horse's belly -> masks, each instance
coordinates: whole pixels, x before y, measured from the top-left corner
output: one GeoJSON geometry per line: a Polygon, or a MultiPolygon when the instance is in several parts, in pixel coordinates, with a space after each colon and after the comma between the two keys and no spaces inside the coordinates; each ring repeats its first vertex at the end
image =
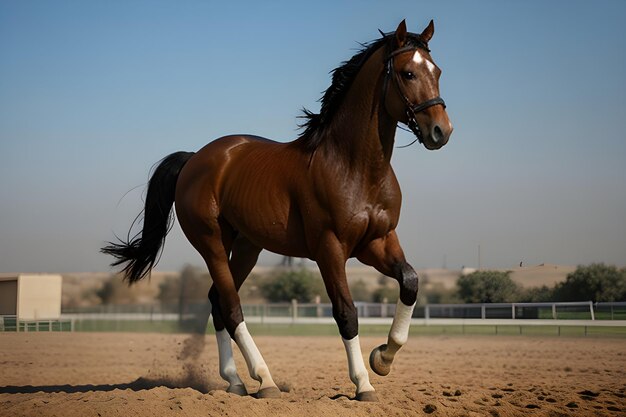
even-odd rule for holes
{"type": "Polygon", "coordinates": [[[306,242],[301,215],[291,206],[291,201],[274,194],[270,197],[268,193],[258,195],[252,209],[243,203],[239,204],[231,204],[222,208],[222,215],[237,231],[245,236],[256,245],[275,253],[295,257],[310,257],[306,242]]]}
{"type": "Polygon", "coordinates": [[[245,236],[256,245],[272,252],[287,256],[298,257],[310,257],[302,229],[288,221],[276,220],[267,220],[259,222],[255,222],[250,219],[243,219],[233,221],[229,220],[239,233],[245,236]]]}

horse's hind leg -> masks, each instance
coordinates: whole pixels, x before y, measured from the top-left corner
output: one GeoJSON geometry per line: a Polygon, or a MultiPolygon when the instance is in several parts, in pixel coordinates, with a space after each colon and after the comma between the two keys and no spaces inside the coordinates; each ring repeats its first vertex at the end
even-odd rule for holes
{"type": "MultiPolygon", "coordinates": [[[[242,395],[247,395],[247,391],[243,382],[238,374],[233,356],[232,345],[232,340],[225,327],[221,315],[219,304],[219,297],[215,285],[212,285],[209,295],[213,309],[213,319],[216,330],[216,335],[218,347],[220,376],[230,384],[226,392],[242,395]]],[[[238,236],[234,241],[232,245],[232,251],[229,263],[230,270],[234,280],[236,289],[239,289],[256,263],[261,249],[250,242],[242,236],[238,236]]]]}
{"type": "Polygon", "coordinates": [[[235,394],[243,396],[248,395],[245,385],[238,374],[232,351],[232,339],[226,330],[223,329],[216,332],[219,360],[219,372],[221,377],[230,384],[226,391],[235,394]]]}
{"type": "Polygon", "coordinates": [[[400,285],[400,296],[396,306],[396,310],[389,334],[387,343],[375,348],[370,355],[370,368],[379,375],[384,376],[389,373],[396,353],[407,341],[412,314],[415,306],[418,289],[418,277],[415,271],[406,261],[395,231],[391,231],[386,237],[371,242],[357,257],[362,262],[374,267],[380,272],[386,275],[397,279],[400,285]]]}
{"type": "MultiPolygon", "coordinates": [[[[215,227],[208,233],[204,234],[203,238],[193,243],[204,258],[214,282],[214,288],[213,299],[217,293],[219,311],[223,325],[229,335],[237,344],[248,366],[251,377],[261,383],[257,397],[262,398],[279,396],[280,392],[273,380],[266,364],[250,334],[245,324],[235,280],[231,271],[226,248],[220,236],[221,232],[220,227],[215,227]]],[[[228,359],[232,356],[232,348],[229,356],[225,334],[221,333],[221,338],[224,351],[225,366],[229,363],[228,359]]],[[[235,378],[234,382],[239,383],[235,378]]],[[[228,375],[232,375],[232,371],[228,375]]]]}

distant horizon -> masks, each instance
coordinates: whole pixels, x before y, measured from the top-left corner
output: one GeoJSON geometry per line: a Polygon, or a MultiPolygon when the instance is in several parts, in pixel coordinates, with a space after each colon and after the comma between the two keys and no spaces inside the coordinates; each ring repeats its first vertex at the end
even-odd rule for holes
{"type": "MultiPolygon", "coordinates": [[[[457,271],[461,272],[464,270],[487,271],[491,270],[498,271],[511,271],[535,268],[548,268],[552,267],[561,268],[569,268],[574,269],[580,266],[585,266],[590,264],[565,264],[543,263],[538,264],[504,267],[484,267],[480,268],[473,266],[465,266],[462,268],[454,268],[438,266],[431,267],[415,268],[418,271],[438,270],[443,271],[457,271]]],[[[110,270],[77,270],[55,271],[12,271],[0,272],[0,277],[15,274],[56,274],[60,275],[67,274],[100,274],[115,275],[121,271],[112,269],[110,270]]],[[[179,269],[162,269],[157,266],[151,272],[159,274],[179,273],[188,266],[209,272],[206,267],[202,265],[185,264],[179,269]]],[[[358,262],[348,262],[346,266],[346,270],[364,269],[370,270],[374,273],[378,273],[375,268],[358,262]]],[[[271,264],[257,263],[252,271],[256,268],[274,268],[278,269],[282,268],[286,269],[291,267],[277,264],[271,264]]],[[[317,264],[308,259],[306,263],[303,267],[310,269],[317,269],[317,264]]],[[[619,269],[626,268],[626,266],[613,264],[603,263],[608,266],[614,266],[619,269]]],[[[300,268],[303,266],[295,264],[291,268],[296,269],[300,268]]],[[[293,258],[297,260],[302,258],[293,258]]]]}

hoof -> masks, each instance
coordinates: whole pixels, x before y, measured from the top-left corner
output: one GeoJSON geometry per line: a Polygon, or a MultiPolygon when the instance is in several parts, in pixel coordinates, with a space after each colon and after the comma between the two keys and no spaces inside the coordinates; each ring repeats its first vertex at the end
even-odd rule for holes
{"type": "Polygon", "coordinates": [[[391,367],[391,361],[387,361],[382,357],[381,352],[382,350],[386,349],[387,345],[383,344],[373,350],[370,355],[369,360],[370,366],[373,371],[377,374],[381,376],[385,376],[389,374],[391,367]]]}
{"type": "Polygon", "coordinates": [[[230,385],[227,390],[226,392],[229,393],[235,394],[241,396],[245,396],[249,395],[244,385],[238,384],[240,385],[230,385]]]}
{"type": "Polygon", "coordinates": [[[378,402],[378,399],[375,391],[368,391],[366,392],[362,392],[357,394],[355,398],[357,401],[372,402],[378,402]]]}
{"type": "Polygon", "coordinates": [[[281,392],[278,388],[274,386],[275,387],[270,387],[264,388],[259,390],[256,396],[256,398],[260,399],[267,398],[280,398],[281,396],[281,392]]]}

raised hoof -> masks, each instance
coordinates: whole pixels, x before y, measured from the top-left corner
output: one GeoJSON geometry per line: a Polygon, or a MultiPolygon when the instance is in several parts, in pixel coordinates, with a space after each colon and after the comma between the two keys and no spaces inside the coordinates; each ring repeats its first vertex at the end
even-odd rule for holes
{"type": "Polygon", "coordinates": [[[230,385],[227,390],[226,392],[229,393],[235,394],[241,396],[246,396],[249,394],[248,393],[245,386],[243,385],[230,385]]]}
{"type": "Polygon", "coordinates": [[[386,349],[387,345],[384,344],[372,350],[369,359],[370,366],[373,371],[377,374],[381,376],[385,376],[389,374],[391,367],[391,361],[385,361],[381,355],[381,351],[386,349]]]}
{"type": "Polygon", "coordinates": [[[276,387],[268,387],[259,390],[256,396],[256,398],[260,399],[265,398],[280,398],[281,396],[281,391],[276,387]]]}
{"type": "Polygon", "coordinates": [[[358,393],[355,398],[357,401],[374,402],[378,402],[378,399],[375,391],[368,391],[366,392],[358,393]]]}

